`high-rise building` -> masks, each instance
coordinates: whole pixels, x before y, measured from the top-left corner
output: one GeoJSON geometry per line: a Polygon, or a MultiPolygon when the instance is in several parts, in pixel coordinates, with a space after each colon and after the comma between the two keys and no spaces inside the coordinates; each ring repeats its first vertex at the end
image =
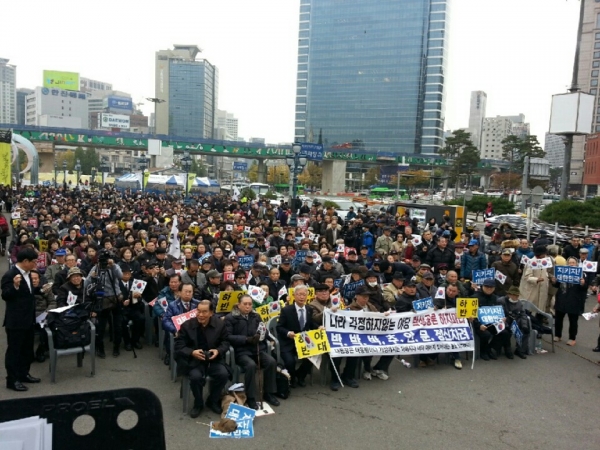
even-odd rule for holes
{"type": "Polygon", "coordinates": [[[470,105],[469,124],[468,130],[471,134],[473,143],[477,149],[481,150],[481,141],[483,129],[483,124],[486,114],[487,94],[482,91],[471,91],[470,105]]]}
{"type": "Polygon", "coordinates": [[[0,58],[0,123],[14,124],[17,123],[17,106],[16,83],[16,66],[8,64],[10,59],[0,58]]]}
{"type": "Polygon", "coordinates": [[[217,110],[217,119],[216,128],[215,139],[222,140],[238,141],[238,120],[233,114],[223,110],[217,110]]]}
{"type": "MultiPolygon", "coordinates": [[[[582,33],[582,37],[579,46],[578,70],[577,86],[582,92],[586,92],[596,96],[593,121],[593,132],[600,132],[600,115],[598,110],[600,106],[598,94],[598,87],[600,76],[600,2],[588,0],[585,4],[582,33]]],[[[569,181],[570,189],[581,192],[584,172],[585,148],[586,136],[574,136],[572,149],[569,181]]]]}
{"type": "Polygon", "coordinates": [[[89,121],[88,114],[88,94],[82,92],[70,91],[54,88],[36,87],[34,91],[26,97],[26,114],[25,119],[26,125],[56,127],[87,129],[89,121]]]}
{"type": "Polygon", "coordinates": [[[563,136],[552,134],[547,132],[545,135],[544,151],[546,152],[545,158],[549,160],[550,164],[550,167],[562,167],[564,163],[565,142],[563,136]]]}
{"type": "Polygon", "coordinates": [[[16,93],[17,97],[17,118],[16,123],[22,125],[26,123],[25,119],[26,117],[26,96],[34,92],[32,89],[23,88],[19,88],[16,93]]]}
{"type": "Polygon", "coordinates": [[[480,157],[483,159],[502,160],[502,141],[510,135],[514,135],[522,139],[527,137],[530,133],[530,124],[525,122],[525,116],[522,114],[512,116],[497,116],[493,118],[484,118],[480,152],[480,157]]]}
{"type": "Polygon", "coordinates": [[[366,1],[362,0],[301,0],[297,75],[295,137],[299,141],[315,140],[322,131],[324,146],[341,146],[370,151],[381,151],[397,153],[436,153],[443,145],[445,89],[448,43],[449,0],[366,1]]]}
{"type": "Polygon", "coordinates": [[[197,55],[202,51],[195,45],[174,45],[173,50],[161,50],[156,53],[155,97],[163,101],[156,104],[156,129],[158,133],[186,137],[209,138],[214,138],[217,111],[218,97],[218,69],[205,59],[197,59],[197,55]]]}
{"type": "Polygon", "coordinates": [[[94,80],[88,78],[80,77],[80,91],[88,93],[94,93],[100,91],[109,91],[113,90],[112,85],[113,84],[100,81],[94,80]]]}

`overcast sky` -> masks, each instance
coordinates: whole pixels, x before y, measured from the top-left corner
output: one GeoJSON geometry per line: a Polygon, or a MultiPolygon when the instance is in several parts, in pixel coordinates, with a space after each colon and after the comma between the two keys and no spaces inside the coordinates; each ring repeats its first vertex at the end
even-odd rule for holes
{"type": "MultiPolygon", "coordinates": [[[[234,113],[239,120],[239,135],[244,138],[263,137],[270,143],[293,141],[299,0],[170,0],[166,2],[129,0],[113,3],[78,2],[77,7],[52,9],[46,0],[21,0],[10,4],[10,20],[3,20],[0,42],[0,57],[9,58],[17,67],[17,86],[31,88],[41,85],[43,69],[79,72],[82,76],[112,83],[115,89],[131,93],[135,102],[143,102],[145,97],[154,95],[154,51],[178,44],[196,44],[202,48],[204,57],[220,69],[219,108],[234,113]]],[[[551,95],[565,91],[571,79],[579,6],[577,0],[452,0],[450,34],[449,73],[447,78],[446,129],[467,128],[470,90],[483,90],[488,93],[487,116],[524,114],[542,143],[548,126],[551,95]]],[[[142,109],[149,114],[153,108],[146,102],[142,109]]],[[[368,1],[402,1],[398,0],[363,0],[368,1]]]]}

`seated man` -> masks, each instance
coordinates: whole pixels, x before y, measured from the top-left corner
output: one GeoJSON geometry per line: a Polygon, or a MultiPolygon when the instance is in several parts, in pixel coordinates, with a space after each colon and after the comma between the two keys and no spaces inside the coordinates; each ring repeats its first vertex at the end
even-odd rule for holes
{"type": "Polygon", "coordinates": [[[142,294],[138,292],[132,292],[131,290],[133,283],[131,266],[127,265],[121,266],[122,274],[122,278],[119,284],[124,301],[119,306],[122,310],[122,335],[125,346],[125,350],[132,351],[133,347],[141,349],[140,337],[143,333],[145,320],[144,311],[144,304],[142,301],[142,294]],[[130,320],[132,321],[131,336],[129,332],[128,324],[130,320]]]}
{"type": "Polygon", "coordinates": [[[260,340],[259,326],[262,322],[259,314],[252,310],[253,302],[249,295],[242,295],[239,300],[237,305],[233,308],[232,312],[225,317],[225,323],[229,336],[229,340],[235,351],[236,364],[244,369],[244,381],[248,406],[253,409],[258,409],[256,390],[256,374],[257,364],[260,360],[260,366],[264,371],[264,400],[271,405],[279,406],[280,402],[272,395],[277,391],[276,380],[276,374],[277,364],[274,358],[268,354],[268,348],[266,340],[260,340]]]}
{"type": "MultiPolygon", "coordinates": [[[[512,334],[510,330],[513,321],[516,321],[522,335],[521,345],[517,342],[514,354],[515,355],[522,359],[526,359],[529,350],[528,346],[530,331],[530,324],[526,313],[520,300],[520,292],[519,288],[515,286],[511,286],[508,290],[506,296],[498,298],[498,304],[502,305],[503,307],[506,319],[506,330],[500,334],[506,333],[512,334]]],[[[510,337],[508,340],[508,345],[510,345],[510,337]]]]}
{"type": "Polygon", "coordinates": [[[183,374],[187,374],[190,380],[190,385],[194,398],[194,406],[189,416],[195,418],[199,416],[204,405],[203,390],[208,375],[212,380],[206,404],[212,411],[219,415],[223,412],[220,403],[222,391],[230,377],[230,370],[224,363],[225,355],[229,348],[228,334],[224,321],[214,317],[214,304],[207,299],[199,303],[197,307],[197,317],[184,323],[181,327],[175,341],[175,349],[178,367],[178,371],[183,374]]]}
{"type": "MultiPolygon", "coordinates": [[[[480,337],[480,358],[485,361],[489,361],[491,359],[496,360],[501,348],[504,347],[507,358],[513,359],[514,357],[510,347],[510,333],[504,332],[498,334],[496,328],[491,324],[483,324],[477,318],[473,318],[473,331],[480,337]]],[[[486,279],[483,283],[481,291],[478,291],[476,296],[478,299],[478,307],[491,306],[495,306],[498,304],[497,297],[494,292],[495,291],[496,281],[493,279],[486,279]]]]}
{"type": "MultiPolygon", "coordinates": [[[[434,298],[434,310],[456,308],[456,303],[458,296],[459,289],[456,284],[448,284],[445,289],[445,298],[434,298]]],[[[460,359],[460,352],[455,352],[453,353],[449,353],[450,357],[454,359],[454,365],[456,369],[461,370],[462,368],[462,363],[460,359]]],[[[436,354],[429,354],[430,359],[435,359],[436,354]]]]}
{"type": "Polygon", "coordinates": [[[303,359],[301,364],[298,370],[296,370],[296,364],[298,357],[294,340],[296,333],[317,329],[318,327],[313,320],[313,314],[312,307],[306,304],[308,293],[308,288],[305,284],[294,287],[294,304],[288,305],[282,309],[277,326],[277,331],[280,341],[280,345],[281,357],[287,370],[291,377],[290,387],[294,387],[298,386],[302,387],[306,386],[305,379],[306,375],[310,372],[312,365],[309,359],[303,359]]]}
{"type": "Polygon", "coordinates": [[[193,298],[193,285],[190,283],[183,283],[178,294],[178,299],[169,304],[165,313],[162,318],[163,329],[174,335],[176,334],[176,328],[172,320],[173,317],[180,315],[197,308],[199,301],[193,298]]]}

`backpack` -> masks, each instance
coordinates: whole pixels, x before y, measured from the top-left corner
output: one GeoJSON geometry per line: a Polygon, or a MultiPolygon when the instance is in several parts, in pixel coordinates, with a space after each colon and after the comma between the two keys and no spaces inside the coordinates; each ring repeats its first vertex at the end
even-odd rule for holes
{"type": "Polygon", "coordinates": [[[88,321],[89,313],[83,304],[76,304],[76,305],[60,313],[49,312],[47,322],[53,334],[54,346],[57,349],[67,349],[80,347],[83,348],[91,343],[92,336],[91,327],[88,321]]]}
{"type": "Polygon", "coordinates": [[[9,226],[6,219],[3,215],[0,215],[0,231],[2,234],[10,232],[9,231],[9,226]]]}

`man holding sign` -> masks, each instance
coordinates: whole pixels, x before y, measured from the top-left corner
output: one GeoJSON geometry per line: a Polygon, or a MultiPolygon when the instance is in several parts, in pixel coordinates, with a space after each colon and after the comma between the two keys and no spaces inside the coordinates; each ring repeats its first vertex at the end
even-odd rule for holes
{"type": "Polygon", "coordinates": [[[262,324],[261,317],[256,312],[252,310],[253,302],[251,297],[246,294],[240,297],[237,305],[233,308],[232,312],[225,317],[225,323],[229,337],[229,341],[234,348],[236,364],[244,370],[244,381],[247,397],[248,407],[257,410],[256,374],[257,366],[264,370],[264,400],[271,405],[276,406],[280,404],[273,394],[277,391],[276,380],[276,372],[277,364],[274,358],[268,354],[268,348],[266,338],[266,330],[262,324]],[[264,333],[259,332],[261,327],[264,333]]]}
{"type": "Polygon", "coordinates": [[[176,334],[178,330],[176,325],[173,321],[173,318],[180,315],[185,314],[196,309],[199,302],[197,299],[193,299],[193,285],[190,283],[183,283],[180,288],[179,298],[169,304],[165,313],[162,318],[162,324],[164,329],[172,334],[176,334]]]}
{"type": "MultiPolygon", "coordinates": [[[[481,323],[478,317],[473,320],[473,329],[480,339],[480,356],[482,360],[487,361],[491,359],[496,360],[497,358],[494,348],[498,351],[501,346],[504,346],[506,355],[509,359],[513,359],[513,355],[510,346],[510,336],[506,333],[498,334],[492,323],[481,323]]],[[[490,278],[483,281],[482,290],[476,293],[479,308],[484,307],[494,306],[498,305],[497,297],[494,293],[496,284],[495,280],[490,278]]]]}

